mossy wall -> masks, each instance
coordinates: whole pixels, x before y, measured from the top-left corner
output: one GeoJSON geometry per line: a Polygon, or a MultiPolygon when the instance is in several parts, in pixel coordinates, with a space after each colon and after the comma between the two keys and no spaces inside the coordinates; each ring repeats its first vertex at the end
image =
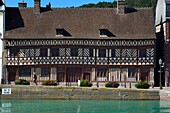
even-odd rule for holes
{"type": "Polygon", "coordinates": [[[71,87],[53,86],[18,86],[12,85],[14,86],[6,85],[1,85],[1,88],[11,88],[11,90],[12,90],[10,95],[2,95],[1,93],[1,99],[56,99],[61,100],[61,99],[80,100],[122,100],[160,100],[159,91],[155,90],[147,90],[129,89],[121,89],[107,88],[103,88],[89,87],[91,88],[85,87],[71,87]]]}

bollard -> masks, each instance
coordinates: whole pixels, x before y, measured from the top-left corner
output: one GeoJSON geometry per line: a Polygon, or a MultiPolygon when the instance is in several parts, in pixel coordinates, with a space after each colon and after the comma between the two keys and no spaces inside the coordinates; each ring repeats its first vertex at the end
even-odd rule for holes
{"type": "Polygon", "coordinates": [[[99,83],[97,81],[97,87],[99,87],[99,83]]]}
{"type": "Polygon", "coordinates": [[[154,88],[153,82],[151,85],[152,88],[154,88]]]}
{"type": "Polygon", "coordinates": [[[126,88],[126,81],[124,84],[124,88],[126,88]]]}

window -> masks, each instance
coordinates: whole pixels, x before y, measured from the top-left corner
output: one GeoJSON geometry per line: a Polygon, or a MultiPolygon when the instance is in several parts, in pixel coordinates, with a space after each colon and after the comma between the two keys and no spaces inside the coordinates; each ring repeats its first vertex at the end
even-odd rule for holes
{"type": "Polygon", "coordinates": [[[89,49],[89,57],[93,57],[93,49],[89,49]]]}
{"type": "Polygon", "coordinates": [[[111,57],[116,57],[115,50],[116,49],[111,49],[111,57]]]}
{"type": "Polygon", "coordinates": [[[115,37],[115,36],[112,32],[107,29],[100,29],[100,37],[115,37]]]}
{"type": "Polygon", "coordinates": [[[128,71],[128,77],[135,77],[136,75],[137,69],[133,68],[129,68],[128,71]]]}
{"type": "Polygon", "coordinates": [[[41,76],[46,77],[47,76],[48,78],[49,74],[49,68],[41,68],[41,76]]]}
{"type": "Polygon", "coordinates": [[[106,57],[106,49],[99,49],[99,57],[106,57]]]}
{"type": "Polygon", "coordinates": [[[27,77],[31,76],[31,68],[19,68],[19,76],[22,76],[20,77],[25,76],[29,76],[27,77]]]}
{"type": "Polygon", "coordinates": [[[59,56],[59,49],[57,48],[52,48],[51,51],[51,55],[52,57],[56,57],[59,56]]]}
{"type": "Polygon", "coordinates": [[[71,48],[71,56],[78,56],[78,49],[76,48],[71,48]]]}
{"type": "Polygon", "coordinates": [[[72,36],[67,30],[60,28],[58,29],[56,29],[56,36],[64,36],[71,37],[72,36]]]}
{"type": "Polygon", "coordinates": [[[146,49],[140,49],[139,52],[139,57],[146,57],[146,49]]]}
{"type": "Polygon", "coordinates": [[[107,75],[107,68],[98,68],[97,71],[97,77],[106,77],[107,75]]]}
{"type": "Polygon", "coordinates": [[[9,53],[10,57],[17,57],[18,53],[17,49],[15,48],[11,48],[10,50],[9,48],[9,53]]]}
{"type": "Polygon", "coordinates": [[[166,7],[166,17],[170,17],[170,4],[167,4],[166,7]]]}
{"type": "Polygon", "coordinates": [[[107,36],[107,30],[105,29],[100,29],[100,36],[105,37],[107,36]]]}
{"type": "Polygon", "coordinates": [[[47,57],[48,55],[48,49],[46,48],[41,48],[40,51],[40,57],[47,57]]]}
{"type": "Polygon", "coordinates": [[[56,35],[62,36],[63,34],[64,36],[64,29],[56,29],[56,35]]]}

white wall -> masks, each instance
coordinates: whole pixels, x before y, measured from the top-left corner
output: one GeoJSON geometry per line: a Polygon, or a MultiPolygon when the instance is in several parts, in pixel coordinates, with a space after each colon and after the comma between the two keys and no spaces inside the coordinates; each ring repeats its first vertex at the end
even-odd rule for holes
{"type": "Polygon", "coordinates": [[[3,15],[1,11],[0,13],[0,82],[1,84],[2,72],[2,57],[3,47],[3,43],[1,39],[2,39],[3,29],[3,17],[2,19],[3,15]]]}
{"type": "MultiPolygon", "coordinates": [[[[5,8],[4,5],[0,7],[0,83],[1,85],[2,73],[2,59],[3,45],[3,40],[2,42],[3,34],[5,29],[4,28],[4,12],[5,8]]],[[[2,0],[3,2],[5,1],[3,0],[2,0]]]]}

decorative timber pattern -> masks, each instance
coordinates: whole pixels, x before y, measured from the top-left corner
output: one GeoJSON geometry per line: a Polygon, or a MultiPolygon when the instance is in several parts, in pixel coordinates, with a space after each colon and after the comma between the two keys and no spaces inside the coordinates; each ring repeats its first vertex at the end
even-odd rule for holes
{"type": "Polygon", "coordinates": [[[82,46],[86,45],[87,46],[143,46],[154,45],[155,43],[155,41],[153,40],[59,40],[55,39],[57,40],[6,40],[6,46],[34,46],[51,45],[78,45],[82,46]]]}
{"type": "Polygon", "coordinates": [[[15,40],[7,40],[6,43],[6,65],[50,65],[61,64],[66,65],[64,64],[93,65],[154,65],[154,56],[155,52],[154,45],[154,40],[142,40],[134,41],[136,40],[131,41],[125,40],[121,41],[105,40],[107,41],[95,40],[97,41],[91,40],[15,40]],[[144,55],[143,56],[139,56],[140,46],[142,46],[142,48],[146,48],[144,52],[140,55],[144,55]],[[102,46],[102,49],[99,53],[99,46],[102,46]],[[39,47],[38,46],[33,48],[34,45],[43,45],[39,47]],[[104,50],[103,54],[100,52],[104,50]],[[53,45],[51,46],[46,46],[48,45],[53,45]],[[64,46],[59,46],[62,45],[64,46]],[[103,47],[106,46],[108,47],[103,47]]]}

